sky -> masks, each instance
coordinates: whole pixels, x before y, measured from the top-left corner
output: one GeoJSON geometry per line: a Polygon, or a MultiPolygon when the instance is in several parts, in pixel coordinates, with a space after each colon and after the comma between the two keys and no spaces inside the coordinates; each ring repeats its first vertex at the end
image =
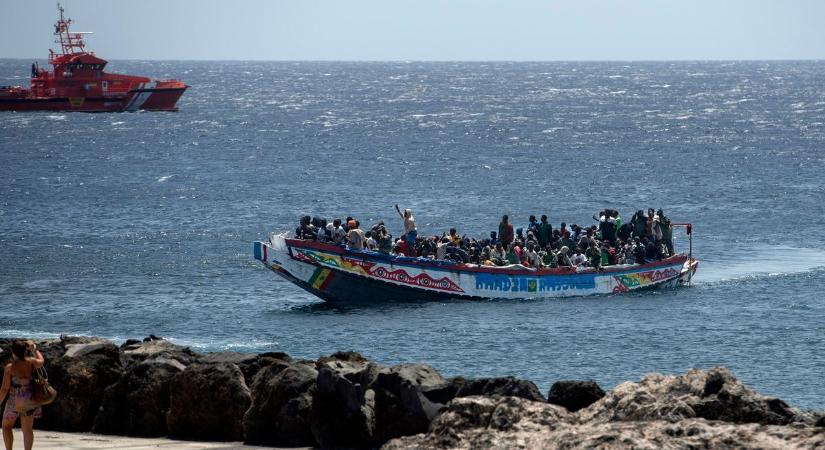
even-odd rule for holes
{"type": "MultiPolygon", "coordinates": [[[[87,49],[106,59],[224,60],[448,61],[713,60],[791,59],[825,59],[825,0],[350,0],[62,0],[68,16],[75,20],[74,31],[95,31],[87,40],[87,49]]],[[[0,58],[45,58],[53,45],[52,27],[57,17],[55,0],[3,0],[0,15],[0,58]]]]}

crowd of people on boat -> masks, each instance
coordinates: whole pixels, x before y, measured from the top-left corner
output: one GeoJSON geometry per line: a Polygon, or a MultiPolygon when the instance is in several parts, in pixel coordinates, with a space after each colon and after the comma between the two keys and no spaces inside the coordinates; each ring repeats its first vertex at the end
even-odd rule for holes
{"type": "Polygon", "coordinates": [[[396,210],[403,221],[403,232],[399,238],[394,238],[382,221],[365,230],[357,219],[350,217],[330,221],[317,217],[303,216],[295,232],[296,238],[343,246],[353,250],[370,250],[385,254],[453,261],[459,263],[489,266],[504,266],[519,265],[529,268],[587,267],[599,269],[609,265],[642,264],[666,258],[674,254],[672,223],[661,209],[638,210],[627,223],[615,209],[604,209],[592,217],[596,223],[585,227],[574,224],[569,226],[563,221],[557,228],[550,224],[547,215],[541,215],[539,219],[531,214],[525,227],[514,227],[507,214],[503,216],[497,230],[490,232],[489,238],[476,239],[461,235],[454,227],[440,235],[419,237],[414,217],[410,209],[401,210],[396,204],[396,210]]]}

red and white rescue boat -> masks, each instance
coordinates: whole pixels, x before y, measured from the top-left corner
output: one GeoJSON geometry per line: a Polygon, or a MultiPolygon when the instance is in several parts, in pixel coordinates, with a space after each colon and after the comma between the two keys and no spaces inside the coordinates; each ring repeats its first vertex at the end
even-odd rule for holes
{"type": "Polygon", "coordinates": [[[108,73],[103,71],[108,62],[85,50],[83,36],[89,32],[70,32],[69,27],[74,21],[64,18],[64,9],[58,5],[60,16],[55,26],[56,43],[60,44],[61,54],[50,50],[49,62],[53,67],[52,72],[32,64],[31,87],[27,89],[21,86],[0,86],[0,111],[60,111],[111,112],[144,110],[161,111],[177,111],[176,103],[189,86],[178,80],[152,80],[146,77],[108,73]]]}

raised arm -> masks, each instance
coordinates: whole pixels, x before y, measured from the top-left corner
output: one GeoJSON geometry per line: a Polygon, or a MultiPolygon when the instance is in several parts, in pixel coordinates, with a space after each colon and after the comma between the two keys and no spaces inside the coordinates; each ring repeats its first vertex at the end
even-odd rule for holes
{"type": "Polygon", "coordinates": [[[33,341],[29,341],[30,349],[33,352],[34,356],[29,357],[25,358],[31,363],[32,363],[35,368],[39,368],[43,366],[45,361],[43,355],[37,349],[36,345],[33,341]]]}
{"type": "Polygon", "coordinates": [[[395,208],[398,213],[401,217],[402,218],[404,218],[404,216],[399,207],[398,204],[395,204],[395,208]]]}
{"type": "Polygon", "coordinates": [[[11,382],[11,364],[8,364],[5,366],[2,384],[0,387],[0,404],[4,401],[9,391],[11,382]]]}

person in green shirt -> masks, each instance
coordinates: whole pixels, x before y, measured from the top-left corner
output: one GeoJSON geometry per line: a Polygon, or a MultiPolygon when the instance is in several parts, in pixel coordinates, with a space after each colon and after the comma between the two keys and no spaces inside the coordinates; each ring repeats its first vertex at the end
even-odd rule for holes
{"type": "Polygon", "coordinates": [[[538,227],[538,237],[539,244],[542,248],[546,246],[550,242],[552,235],[552,225],[548,221],[547,215],[542,215],[538,227]]]}
{"type": "Polygon", "coordinates": [[[509,264],[518,264],[520,263],[520,259],[518,254],[517,254],[516,250],[517,244],[513,243],[509,246],[507,254],[507,260],[509,264]]]}

